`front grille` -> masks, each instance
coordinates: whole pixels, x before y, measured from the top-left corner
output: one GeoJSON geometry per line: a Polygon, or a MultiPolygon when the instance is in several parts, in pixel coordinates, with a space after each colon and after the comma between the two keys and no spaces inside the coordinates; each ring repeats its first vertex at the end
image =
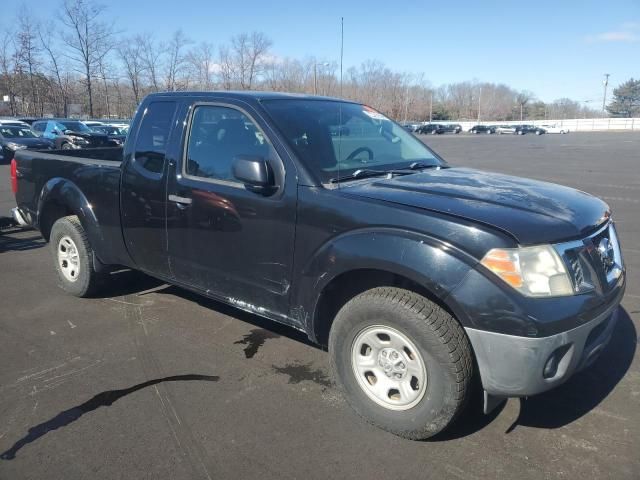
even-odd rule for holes
{"type": "Polygon", "coordinates": [[[614,284],[622,273],[623,265],[619,244],[613,223],[609,223],[594,234],[580,241],[557,245],[556,248],[563,259],[573,282],[576,292],[586,291],[600,284],[602,289],[606,290],[614,284]]]}
{"type": "Polygon", "coordinates": [[[592,256],[593,260],[604,276],[608,285],[618,279],[623,267],[621,252],[615,228],[611,222],[608,226],[597,233],[590,238],[592,250],[592,256]]]}
{"type": "Polygon", "coordinates": [[[568,253],[569,268],[573,278],[572,277],[574,285],[579,286],[583,285],[585,283],[585,279],[584,270],[581,263],[578,252],[573,251],[568,253]]]}

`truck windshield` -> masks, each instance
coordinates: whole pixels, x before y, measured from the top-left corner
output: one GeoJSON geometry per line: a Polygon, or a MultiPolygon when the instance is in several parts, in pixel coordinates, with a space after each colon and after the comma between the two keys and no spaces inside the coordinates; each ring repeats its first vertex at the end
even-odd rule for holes
{"type": "Polygon", "coordinates": [[[62,121],[64,122],[59,122],[64,126],[66,130],[70,130],[76,132],[86,133],[90,133],[92,132],[90,128],[85,125],[84,123],[77,121],[62,121]]]}
{"type": "Polygon", "coordinates": [[[5,138],[15,138],[13,139],[22,138],[36,138],[36,136],[29,127],[17,126],[2,126],[0,129],[0,135],[5,138]]]}
{"type": "Polygon", "coordinates": [[[383,171],[407,167],[416,162],[426,168],[445,165],[443,161],[405,129],[370,107],[354,103],[326,100],[288,99],[272,99],[261,102],[296,154],[309,167],[322,183],[327,183],[332,179],[352,174],[362,169],[383,171]]]}

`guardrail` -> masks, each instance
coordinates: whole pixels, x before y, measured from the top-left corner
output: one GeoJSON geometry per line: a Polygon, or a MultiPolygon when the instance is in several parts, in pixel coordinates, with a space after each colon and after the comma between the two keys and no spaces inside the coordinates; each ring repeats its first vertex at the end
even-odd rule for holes
{"type": "Polygon", "coordinates": [[[554,125],[565,128],[572,132],[605,131],[640,131],[640,118],[594,118],[592,119],[559,119],[537,120],[509,121],[486,121],[480,122],[466,121],[456,122],[452,121],[432,122],[437,123],[448,124],[453,123],[461,125],[464,131],[468,131],[473,125],[518,125],[523,124],[539,126],[548,125],[554,125]]]}

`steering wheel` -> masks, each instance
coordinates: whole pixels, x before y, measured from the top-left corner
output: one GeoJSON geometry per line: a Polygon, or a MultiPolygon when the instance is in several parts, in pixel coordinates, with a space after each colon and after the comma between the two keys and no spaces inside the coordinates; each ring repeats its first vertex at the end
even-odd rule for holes
{"type": "MultiPolygon", "coordinates": [[[[349,154],[345,161],[348,161],[352,160],[358,155],[363,152],[366,152],[368,155],[368,159],[369,161],[373,160],[374,154],[372,150],[370,148],[366,147],[359,147],[349,154]]],[[[364,164],[367,161],[363,161],[364,164]]]]}

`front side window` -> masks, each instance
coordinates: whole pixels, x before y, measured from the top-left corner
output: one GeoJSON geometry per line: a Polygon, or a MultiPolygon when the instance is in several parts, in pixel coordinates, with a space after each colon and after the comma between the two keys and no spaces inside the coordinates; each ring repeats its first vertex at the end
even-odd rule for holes
{"type": "Polygon", "coordinates": [[[294,99],[263,100],[264,106],[297,155],[318,177],[323,183],[342,175],[348,175],[360,169],[386,170],[406,167],[415,162],[430,166],[440,166],[444,163],[421,142],[403,128],[372,108],[363,105],[339,101],[294,99]]]}
{"type": "Polygon", "coordinates": [[[159,174],[163,171],[167,144],[169,135],[171,130],[171,125],[176,109],[176,103],[172,101],[163,101],[161,102],[151,102],[145,109],[136,140],[134,151],[134,161],[146,170],[150,172],[159,174]]]}
{"type": "Polygon", "coordinates": [[[227,181],[235,181],[232,172],[233,159],[239,156],[246,156],[259,157],[266,159],[273,158],[272,147],[266,138],[251,119],[240,111],[229,107],[205,105],[195,107],[186,154],[185,173],[191,176],[227,181]]]}

